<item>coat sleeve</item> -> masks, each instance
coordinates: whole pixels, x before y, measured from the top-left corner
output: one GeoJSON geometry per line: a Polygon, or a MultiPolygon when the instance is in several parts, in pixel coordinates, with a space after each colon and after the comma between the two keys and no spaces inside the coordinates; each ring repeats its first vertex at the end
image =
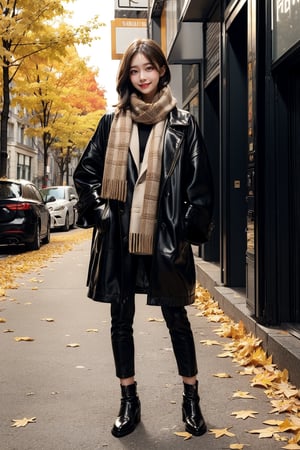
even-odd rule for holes
{"type": "Polygon", "coordinates": [[[79,198],[76,206],[78,211],[78,215],[77,226],[84,228],[88,228],[93,226],[101,220],[102,206],[104,202],[100,197],[106,149],[111,123],[113,118],[113,114],[106,114],[101,119],[93,136],[89,142],[74,172],[73,178],[75,187],[79,198]]]}
{"type": "Polygon", "coordinates": [[[199,245],[207,241],[210,237],[213,227],[212,221],[213,207],[213,183],[212,174],[207,151],[201,132],[193,116],[191,115],[187,133],[186,146],[187,157],[186,160],[186,173],[185,177],[186,183],[185,189],[186,193],[185,232],[185,239],[192,244],[199,245]]]}

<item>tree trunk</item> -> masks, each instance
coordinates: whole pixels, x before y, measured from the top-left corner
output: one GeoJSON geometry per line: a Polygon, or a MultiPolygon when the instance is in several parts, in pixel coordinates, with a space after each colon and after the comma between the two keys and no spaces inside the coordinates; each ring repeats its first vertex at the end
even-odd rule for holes
{"type": "Polygon", "coordinates": [[[2,69],[3,78],[2,81],[3,85],[2,89],[3,99],[3,107],[1,113],[1,127],[0,150],[0,177],[4,177],[8,175],[7,172],[7,162],[8,158],[7,145],[7,137],[8,123],[10,102],[9,93],[9,67],[4,65],[2,69]]]}
{"type": "Polygon", "coordinates": [[[44,134],[43,132],[43,152],[44,150],[43,159],[43,174],[42,187],[47,187],[48,181],[48,175],[47,171],[48,165],[48,149],[49,143],[48,145],[49,139],[49,135],[46,131],[44,134]]]}

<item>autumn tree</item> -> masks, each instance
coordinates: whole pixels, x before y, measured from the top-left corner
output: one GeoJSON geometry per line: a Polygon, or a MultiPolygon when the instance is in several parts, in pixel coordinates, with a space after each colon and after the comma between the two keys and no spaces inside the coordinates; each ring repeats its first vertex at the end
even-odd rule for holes
{"type": "MultiPolygon", "coordinates": [[[[80,150],[84,148],[92,133],[93,133],[100,118],[104,114],[106,107],[106,101],[103,90],[98,85],[96,79],[97,73],[86,65],[83,60],[79,60],[77,76],[68,82],[72,89],[65,101],[69,103],[73,109],[78,110],[77,114],[64,118],[64,122],[57,131],[59,139],[55,141],[52,147],[52,153],[59,168],[60,172],[60,184],[63,184],[64,176],[66,174],[66,183],[69,184],[69,164],[73,157],[79,157],[80,150]]],[[[72,64],[70,72],[72,73],[74,65],[74,58],[72,58],[72,64]]],[[[63,73],[67,78],[67,71],[63,73]]]]}
{"type": "Polygon", "coordinates": [[[66,12],[62,3],[66,4],[72,0],[41,0],[33,2],[32,0],[3,0],[0,4],[0,13],[1,17],[0,26],[0,33],[1,37],[0,46],[0,68],[1,72],[0,83],[2,92],[0,118],[1,122],[0,139],[0,176],[5,176],[7,169],[7,131],[10,102],[10,88],[15,77],[25,60],[31,56],[49,49],[54,49],[60,52],[62,57],[65,53],[65,48],[69,46],[78,43],[86,44],[92,41],[91,30],[95,29],[101,25],[96,17],[89,23],[85,26],[75,28],[67,27],[50,27],[49,24],[54,22],[55,19],[63,17],[66,12]]]}
{"type": "Polygon", "coordinates": [[[48,158],[50,148],[61,171],[61,181],[64,173],[68,173],[68,165],[73,152],[78,148],[82,148],[82,138],[87,134],[87,130],[95,126],[95,119],[88,113],[98,111],[98,119],[104,111],[106,104],[103,91],[97,85],[94,72],[88,68],[84,60],[79,57],[75,48],[70,46],[65,51],[63,60],[52,51],[43,52],[43,54],[36,54],[31,56],[24,62],[16,81],[16,85],[13,90],[13,101],[21,107],[20,112],[26,110],[30,116],[30,126],[26,129],[27,134],[40,138],[43,144],[44,167],[43,184],[46,185],[48,158]]]}

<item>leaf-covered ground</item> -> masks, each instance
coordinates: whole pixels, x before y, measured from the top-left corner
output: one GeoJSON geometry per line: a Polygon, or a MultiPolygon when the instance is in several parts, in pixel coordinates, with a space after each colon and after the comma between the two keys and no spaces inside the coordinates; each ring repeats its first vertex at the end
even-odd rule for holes
{"type": "Polygon", "coordinates": [[[29,272],[33,272],[47,266],[47,262],[67,251],[71,250],[75,244],[79,243],[84,239],[91,239],[91,230],[77,229],[66,233],[51,233],[51,240],[49,244],[41,246],[40,250],[23,252],[20,247],[20,253],[8,256],[0,260],[0,302],[6,295],[6,291],[9,289],[16,289],[18,286],[16,280],[24,274],[29,272]]]}
{"type": "MultiPolygon", "coordinates": [[[[289,382],[289,375],[286,369],[280,370],[272,361],[272,355],[267,355],[262,346],[262,341],[252,334],[247,332],[242,322],[236,323],[229,318],[219,307],[218,303],[214,301],[209,292],[198,285],[195,306],[199,311],[198,316],[204,317],[210,322],[218,324],[218,326],[214,331],[220,338],[230,338],[229,342],[202,340],[202,345],[219,345],[224,348],[217,357],[224,358],[232,358],[232,362],[237,365],[239,374],[250,377],[250,386],[262,389],[270,402],[270,413],[277,418],[268,418],[263,422],[267,427],[260,429],[253,429],[246,432],[258,435],[259,439],[270,438],[283,442],[283,449],[295,450],[300,448],[300,390],[289,382]]],[[[253,410],[241,410],[230,413],[237,419],[255,418],[258,413],[253,410]]],[[[235,436],[225,428],[223,429],[211,429],[210,432],[217,438],[224,436],[235,436]]],[[[233,397],[253,399],[248,392],[238,391],[233,393],[233,397]]],[[[244,444],[238,443],[228,447],[232,449],[244,449],[244,444]]],[[[226,378],[227,374],[214,374],[222,378],[226,378]]]]}

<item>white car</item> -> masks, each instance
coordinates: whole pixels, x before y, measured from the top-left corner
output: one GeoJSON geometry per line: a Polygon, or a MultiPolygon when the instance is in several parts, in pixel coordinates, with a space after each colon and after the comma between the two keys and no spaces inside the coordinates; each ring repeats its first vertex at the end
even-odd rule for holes
{"type": "Polygon", "coordinates": [[[70,186],[52,186],[41,189],[42,195],[50,213],[51,219],[51,229],[61,228],[62,230],[67,231],[71,228],[75,226],[77,219],[77,211],[75,206],[77,202],[78,198],[74,187],[70,186]]]}

